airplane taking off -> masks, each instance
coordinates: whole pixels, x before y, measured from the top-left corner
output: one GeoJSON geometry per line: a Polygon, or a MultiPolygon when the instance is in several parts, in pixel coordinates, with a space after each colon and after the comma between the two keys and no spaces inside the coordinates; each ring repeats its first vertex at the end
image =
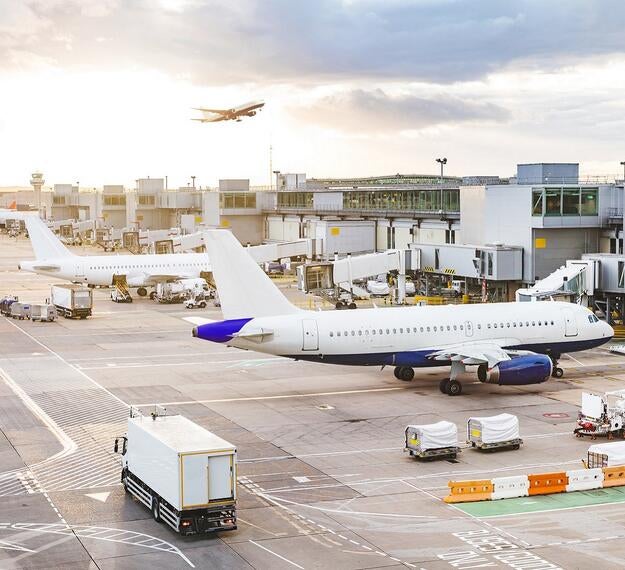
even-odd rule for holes
{"type": "Polygon", "coordinates": [[[232,234],[224,229],[204,232],[204,239],[211,261],[225,321],[199,323],[192,331],[195,337],[244,349],[301,360],[347,365],[394,366],[397,379],[408,381],[414,378],[414,367],[451,366],[451,375],[440,383],[440,391],[452,396],[460,394],[463,388],[457,378],[469,365],[476,366],[478,379],[483,382],[501,385],[525,385],[545,382],[551,376],[562,378],[563,370],[556,365],[561,354],[589,349],[607,343],[614,335],[613,328],[582,306],[561,302],[535,302],[364,309],[356,311],[306,311],[293,306],[245,251],[232,234]]]}
{"type": "Polygon", "coordinates": [[[78,256],[69,251],[45,224],[42,220],[35,216],[27,216],[25,222],[35,255],[36,261],[23,261],[18,265],[19,269],[65,280],[92,285],[110,286],[115,284],[116,279],[125,279],[125,286],[136,288],[139,296],[147,295],[147,287],[155,286],[160,282],[176,281],[182,279],[201,277],[203,273],[212,271],[207,253],[151,254],[100,256],[78,256]]]}
{"type": "Polygon", "coordinates": [[[193,118],[192,120],[203,122],[216,122],[232,120],[240,122],[244,116],[251,117],[261,110],[265,104],[263,101],[254,101],[229,109],[218,109],[194,108],[194,110],[202,111],[203,117],[201,118],[193,118]]]}

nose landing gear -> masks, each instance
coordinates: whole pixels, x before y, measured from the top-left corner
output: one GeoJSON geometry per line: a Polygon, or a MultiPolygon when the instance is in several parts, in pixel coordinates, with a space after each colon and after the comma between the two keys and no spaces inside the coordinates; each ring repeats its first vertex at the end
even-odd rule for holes
{"type": "Polygon", "coordinates": [[[560,367],[558,365],[558,360],[560,355],[550,355],[550,357],[552,361],[552,372],[551,376],[558,379],[562,378],[564,375],[564,370],[560,367]]]}

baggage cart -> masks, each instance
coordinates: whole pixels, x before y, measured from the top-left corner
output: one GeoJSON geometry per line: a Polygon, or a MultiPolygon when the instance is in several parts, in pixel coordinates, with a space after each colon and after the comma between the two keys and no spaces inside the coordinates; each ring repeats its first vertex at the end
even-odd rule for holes
{"type": "Polygon", "coordinates": [[[612,443],[595,444],[590,446],[587,453],[587,459],[586,468],[599,468],[625,465],[625,442],[610,442],[612,443]]]}
{"type": "Polygon", "coordinates": [[[31,311],[30,315],[31,321],[51,322],[57,319],[57,312],[55,306],[48,303],[42,304],[35,304],[31,305],[31,311]]]}
{"type": "Polygon", "coordinates": [[[457,437],[457,428],[455,424],[446,421],[443,421],[432,424],[416,425],[410,425],[405,428],[405,445],[404,452],[408,452],[413,457],[424,460],[447,459],[455,459],[460,450],[458,446],[457,437]]]}
{"type": "Polygon", "coordinates": [[[507,449],[519,449],[523,442],[519,435],[519,422],[517,416],[510,414],[505,413],[494,416],[480,417],[472,417],[467,420],[467,443],[474,448],[486,451],[491,451],[507,449]]]}
{"type": "Polygon", "coordinates": [[[10,309],[10,314],[11,318],[16,319],[22,320],[30,318],[30,314],[31,306],[29,303],[23,303],[18,301],[11,304],[10,309]]]}

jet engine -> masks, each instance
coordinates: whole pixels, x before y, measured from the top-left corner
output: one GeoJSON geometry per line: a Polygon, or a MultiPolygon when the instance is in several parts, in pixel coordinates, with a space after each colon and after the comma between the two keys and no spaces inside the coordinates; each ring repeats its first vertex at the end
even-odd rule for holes
{"type": "Polygon", "coordinates": [[[552,360],[547,356],[539,354],[533,354],[514,357],[510,360],[501,362],[490,369],[485,364],[478,366],[478,378],[481,382],[502,385],[525,385],[542,383],[546,381],[550,378],[552,371],[552,360]]]}

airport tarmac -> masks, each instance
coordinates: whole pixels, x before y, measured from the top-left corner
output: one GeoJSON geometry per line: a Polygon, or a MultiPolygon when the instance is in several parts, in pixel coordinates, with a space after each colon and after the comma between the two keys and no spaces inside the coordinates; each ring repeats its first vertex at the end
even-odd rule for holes
{"type": "MultiPolygon", "coordinates": [[[[455,507],[443,503],[449,479],[476,479],[580,467],[590,442],[572,436],[582,390],[625,389],[625,359],[602,348],[561,358],[566,377],[537,386],[506,388],[475,383],[467,376],[463,396],[453,398],[440,394],[437,383],[446,371],[418,371],[412,383],[396,381],[390,368],[384,370],[295,362],[213,344],[192,338],[188,315],[219,318],[219,310],[187,311],[180,305],[159,305],[144,298],[122,306],[109,301],[107,290],[95,290],[95,315],[86,321],[62,320],[51,324],[0,319],[0,568],[272,568],[411,568],[431,570],[453,568],[622,568],[625,557],[625,492],[600,490],[555,497],[539,497],[455,507]],[[181,413],[238,446],[238,531],[211,536],[183,538],[153,520],[148,509],[125,495],[119,483],[119,458],[112,451],[114,437],[123,433],[129,405],[149,407],[158,402],[171,413],[181,413]],[[467,417],[501,412],[518,414],[525,443],[520,450],[486,454],[465,448],[456,460],[419,463],[402,452],[405,425],[447,419],[457,424],[462,435],[467,417]]],[[[49,291],[50,279],[16,271],[17,261],[31,257],[28,240],[0,235],[0,295],[17,292],[23,300],[41,301],[49,291]]]]}

